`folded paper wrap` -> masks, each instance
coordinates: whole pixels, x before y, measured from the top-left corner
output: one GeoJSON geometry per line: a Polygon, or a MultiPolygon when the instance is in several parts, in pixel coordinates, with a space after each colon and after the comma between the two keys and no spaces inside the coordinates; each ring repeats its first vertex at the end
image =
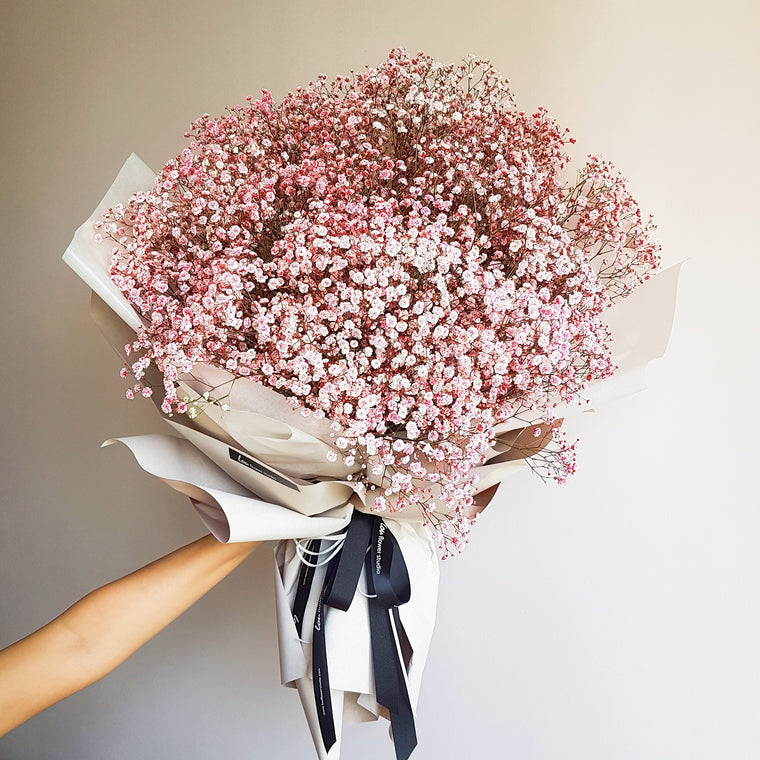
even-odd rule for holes
{"type": "MultiPolygon", "coordinates": [[[[326,748],[312,676],[312,633],[327,566],[315,567],[301,620],[309,622],[300,629],[293,612],[303,567],[295,541],[336,535],[348,527],[355,512],[370,514],[367,497],[340,458],[331,463],[326,456],[330,449],[329,421],[299,414],[282,396],[250,379],[236,379],[219,368],[200,364],[180,380],[183,391],[193,399],[203,399],[203,393],[223,386],[226,406],[203,404],[197,417],[166,418],[168,434],[114,439],[128,447],[141,467],[189,498],[202,522],[220,542],[275,540],[275,593],[282,683],[297,688],[320,759],[339,757],[342,720],[370,720],[389,713],[377,699],[373,665],[366,568],[362,569],[357,592],[347,610],[331,608],[324,616],[324,642],[328,654],[330,693],[336,743],[326,748]]],[[[613,377],[592,385],[593,404],[561,409],[564,418],[644,388],[646,363],[665,352],[673,316],[678,266],[664,271],[606,313],[613,335],[613,358],[620,368],[613,377]]],[[[408,507],[405,511],[384,513],[384,522],[402,553],[411,591],[409,602],[394,608],[402,629],[394,633],[399,654],[403,659],[409,700],[414,711],[434,625],[439,574],[435,546],[420,514],[408,507]]],[[[93,224],[107,209],[152,185],[155,174],[133,154],[90,219],[78,229],[63,259],[93,290],[92,315],[118,353],[144,323],[109,278],[110,252],[96,241],[93,224]]],[[[501,482],[525,464],[502,451],[490,451],[490,460],[479,468],[477,510],[486,505],[501,482]]],[[[534,420],[519,419],[499,424],[498,434],[519,429],[534,420]]]]}

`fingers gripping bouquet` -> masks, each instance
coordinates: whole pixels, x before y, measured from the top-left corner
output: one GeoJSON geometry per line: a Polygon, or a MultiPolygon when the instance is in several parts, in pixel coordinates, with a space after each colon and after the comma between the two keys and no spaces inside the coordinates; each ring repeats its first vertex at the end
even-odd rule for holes
{"type": "MultiPolygon", "coordinates": [[[[412,605],[388,604],[398,657],[413,703],[435,609],[434,541],[447,554],[463,547],[473,522],[514,460],[525,459],[541,476],[563,481],[575,468],[574,448],[558,429],[558,409],[616,370],[604,311],[647,279],[659,266],[658,247],[623,177],[608,163],[592,156],[571,182],[566,178],[568,134],[542,110],[530,115],[516,109],[507,81],[486,62],[471,58],[451,66],[397,49],[383,65],[328,82],[324,76],[276,102],[269,93],[216,119],[205,115],[192,126],[189,145],[154,178],[133,162],[125,168],[131,198],[108,198],[87,255],[70,248],[67,259],[132,327],[123,376],[134,376],[126,397],[151,395],[188,445],[130,442],[142,465],[188,493],[221,538],[319,538],[355,524],[353,513],[377,516],[361,554],[388,530],[411,582],[412,605]],[[213,475],[180,477],[175,470],[190,461],[202,469],[196,448],[217,464],[213,475]],[[257,514],[257,528],[238,530],[231,514],[257,514]],[[311,520],[271,529],[286,511],[311,520]],[[82,261],[108,262],[109,283],[82,261]]],[[[328,669],[303,676],[310,653],[300,622],[320,618],[331,569],[350,542],[344,532],[327,540],[279,546],[281,647],[291,648],[297,662],[283,665],[283,680],[298,684],[321,756],[336,738],[325,732],[326,708],[316,683],[328,669]],[[296,600],[295,586],[313,564],[309,598],[296,600]]],[[[399,757],[409,755],[397,737],[409,730],[402,708],[379,700],[378,652],[372,652],[375,676],[358,685],[342,672],[332,679],[334,701],[355,692],[357,708],[391,714],[399,757]]],[[[372,604],[359,594],[344,615],[372,617],[372,604]]],[[[330,672],[357,669],[334,655],[328,641],[330,672]]],[[[391,559],[378,550],[364,575],[391,559]]]]}

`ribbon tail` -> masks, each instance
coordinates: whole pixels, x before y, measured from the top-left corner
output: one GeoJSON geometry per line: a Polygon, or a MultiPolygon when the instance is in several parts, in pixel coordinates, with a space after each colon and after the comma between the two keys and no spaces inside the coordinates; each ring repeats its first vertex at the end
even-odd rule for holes
{"type": "Polygon", "coordinates": [[[315,615],[314,630],[312,644],[312,672],[314,695],[322,740],[327,753],[336,742],[336,736],[329,680],[324,620],[325,609],[324,602],[324,589],[322,590],[315,615]]]}
{"type": "MultiPolygon", "coordinates": [[[[390,718],[396,756],[397,760],[407,760],[417,745],[417,739],[413,712],[408,691],[401,647],[401,634],[402,630],[396,606],[389,608],[383,607],[376,597],[368,600],[373,665],[375,678],[375,689],[377,702],[388,710],[390,718]]],[[[367,577],[372,579],[372,554],[367,554],[367,577]]]]}
{"type": "Polygon", "coordinates": [[[398,760],[407,760],[417,745],[417,739],[414,716],[408,691],[408,685],[406,679],[401,641],[403,630],[397,606],[389,610],[389,618],[394,634],[394,641],[396,646],[398,674],[399,680],[401,686],[398,711],[394,712],[389,711],[395,750],[398,760]]]}
{"type": "MultiPolygon", "coordinates": [[[[333,581],[337,562],[334,558],[329,564],[318,601],[314,619],[312,642],[312,687],[317,721],[322,743],[327,754],[336,743],[337,739],[329,678],[325,629],[325,593],[333,581]]],[[[316,568],[314,563],[301,563],[296,594],[292,610],[293,621],[299,637],[301,636],[305,612],[312,587],[316,568]]],[[[322,542],[317,538],[308,543],[307,554],[311,559],[319,550],[322,542]]]]}
{"type": "Polygon", "coordinates": [[[316,755],[320,760],[327,760],[340,757],[343,704],[344,695],[342,691],[333,690],[332,695],[333,705],[336,722],[335,732],[336,736],[336,742],[329,750],[324,747],[318,715],[318,710],[315,704],[312,680],[308,676],[293,682],[299,695],[310,734],[314,744],[316,755]]]}
{"type": "MultiPolygon", "coordinates": [[[[316,567],[313,563],[307,564],[302,562],[299,574],[297,590],[293,605],[292,614],[293,620],[299,637],[301,637],[306,607],[310,595],[316,567]]],[[[307,554],[311,557],[319,551],[321,543],[320,539],[312,539],[307,546],[307,554]]]]}
{"type": "Polygon", "coordinates": [[[408,760],[417,745],[417,739],[413,714],[407,695],[407,704],[402,712],[389,712],[395,751],[397,760],[408,760]]]}

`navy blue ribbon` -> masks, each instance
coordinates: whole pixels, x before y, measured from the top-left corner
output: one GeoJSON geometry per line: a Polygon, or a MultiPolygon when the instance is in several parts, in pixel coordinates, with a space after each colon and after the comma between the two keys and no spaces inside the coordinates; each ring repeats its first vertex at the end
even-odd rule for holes
{"type": "MultiPolygon", "coordinates": [[[[363,566],[366,571],[368,602],[372,654],[377,702],[389,711],[397,760],[408,760],[417,743],[414,718],[406,682],[406,674],[401,652],[401,645],[404,634],[397,606],[408,602],[411,596],[409,576],[398,542],[380,517],[354,511],[341,551],[328,563],[315,614],[312,647],[312,671],[314,691],[322,739],[327,752],[335,744],[336,739],[330,689],[324,625],[327,607],[348,610],[355,594],[363,566]]],[[[313,580],[314,569],[302,564],[293,610],[294,620],[300,635],[303,616],[313,580]]],[[[316,543],[312,541],[307,549],[316,552],[316,543]]]]}

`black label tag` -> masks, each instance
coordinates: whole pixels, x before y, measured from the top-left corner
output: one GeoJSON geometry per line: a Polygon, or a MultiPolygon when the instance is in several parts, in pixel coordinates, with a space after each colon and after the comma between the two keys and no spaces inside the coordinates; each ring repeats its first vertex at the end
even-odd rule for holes
{"type": "Polygon", "coordinates": [[[275,481],[280,484],[298,491],[298,486],[275,472],[267,468],[262,464],[239,452],[229,448],[229,455],[232,460],[247,467],[257,473],[275,481]]]}

